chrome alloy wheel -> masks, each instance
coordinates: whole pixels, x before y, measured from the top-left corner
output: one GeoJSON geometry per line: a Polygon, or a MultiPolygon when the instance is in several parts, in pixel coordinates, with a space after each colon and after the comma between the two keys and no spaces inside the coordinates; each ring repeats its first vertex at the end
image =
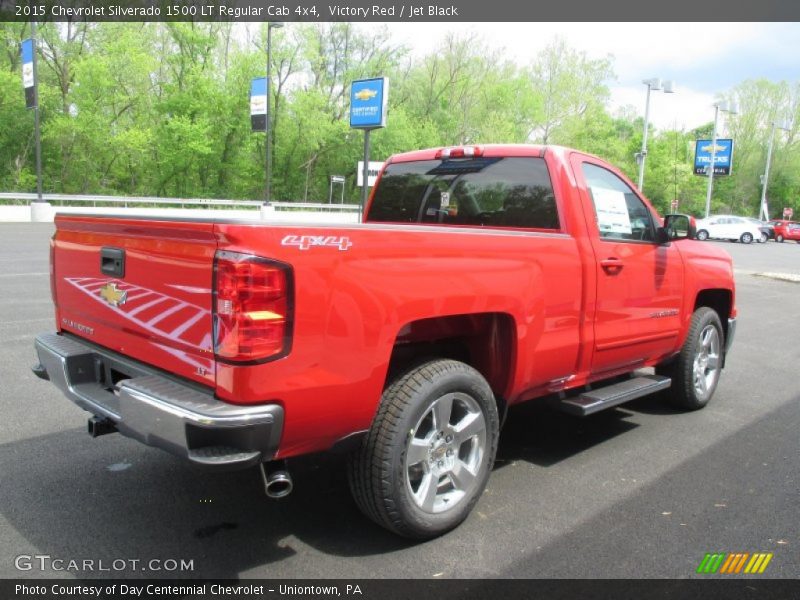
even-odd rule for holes
{"type": "Polygon", "coordinates": [[[694,387],[698,399],[703,400],[713,391],[721,370],[720,347],[720,336],[716,326],[709,324],[704,327],[699,337],[693,364],[694,378],[694,387]]]}
{"type": "Polygon", "coordinates": [[[486,421],[477,401],[467,394],[459,392],[442,395],[430,405],[408,437],[404,469],[406,485],[415,504],[424,511],[430,513],[440,513],[450,509],[471,493],[481,483],[480,470],[482,466],[487,443],[486,421]]]}

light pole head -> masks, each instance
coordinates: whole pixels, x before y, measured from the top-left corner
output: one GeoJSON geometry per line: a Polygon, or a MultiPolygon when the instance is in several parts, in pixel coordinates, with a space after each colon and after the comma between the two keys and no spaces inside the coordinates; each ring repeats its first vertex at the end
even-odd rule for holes
{"type": "Polygon", "coordinates": [[[276,29],[285,27],[283,22],[279,22],[275,21],[277,22],[269,22],[268,27],[272,29],[276,29]]]}
{"type": "Polygon", "coordinates": [[[641,82],[648,86],[652,91],[657,91],[661,89],[661,78],[649,78],[651,79],[646,79],[641,82]]]}
{"type": "Polygon", "coordinates": [[[739,107],[737,102],[733,101],[723,101],[714,105],[721,111],[736,115],[739,111],[739,107]]]}
{"type": "Polygon", "coordinates": [[[665,80],[663,83],[663,89],[665,93],[675,93],[675,85],[673,80],[665,80]]]}

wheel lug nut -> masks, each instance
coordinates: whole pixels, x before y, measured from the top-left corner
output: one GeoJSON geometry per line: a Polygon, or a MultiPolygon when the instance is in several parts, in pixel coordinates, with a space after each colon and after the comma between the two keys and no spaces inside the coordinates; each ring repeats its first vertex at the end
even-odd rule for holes
{"type": "Polygon", "coordinates": [[[446,442],[448,443],[452,442],[453,438],[453,436],[452,435],[448,435],[446,438],[446,442]]]}

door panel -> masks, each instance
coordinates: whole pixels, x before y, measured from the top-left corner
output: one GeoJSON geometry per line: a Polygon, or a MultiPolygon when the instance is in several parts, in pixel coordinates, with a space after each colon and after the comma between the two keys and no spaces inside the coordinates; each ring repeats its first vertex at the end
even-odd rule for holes
{"type": "Polygon", "coordinates": [[[623,369],[627,366],[670,353],[675,348],[680,330],[683,286],[683,263],[675,244],[661,245],[655,243],[655,222],[652,210],[624,179],[604,166],[585,157],[576,157],[575,171],[590,228],[590,236],[597,264],[596,316],[594,325],[595,343],[591,369],[594,374],[623,369]]]}

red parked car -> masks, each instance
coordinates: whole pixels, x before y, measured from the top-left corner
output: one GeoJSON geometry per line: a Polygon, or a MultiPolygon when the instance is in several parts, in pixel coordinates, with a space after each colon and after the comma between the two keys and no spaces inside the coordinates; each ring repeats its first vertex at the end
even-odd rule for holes
{"type": "Polygon", "coordinates": [[[782,242],[785,240],[793,240],[800,243],[800,223],[786,220],[775,220],[768,223],[774,227],[774,239],[778,242],[782,242]]]}

